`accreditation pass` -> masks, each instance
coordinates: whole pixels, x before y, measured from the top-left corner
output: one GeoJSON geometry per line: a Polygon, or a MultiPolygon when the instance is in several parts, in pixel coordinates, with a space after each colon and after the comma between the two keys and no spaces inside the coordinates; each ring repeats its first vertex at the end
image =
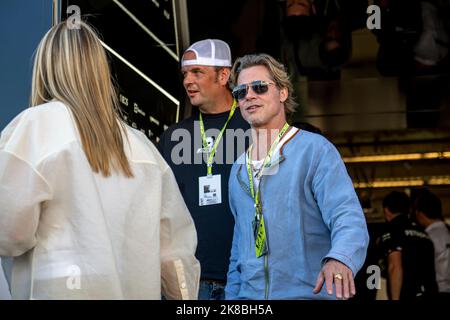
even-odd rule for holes
{"type": "Polygon", "coordinates": [[[199,177],[199,206],[204,206],[218,204],[222,203],[221,190],[221,174],[215,175],[210,175],[199,177]]]}

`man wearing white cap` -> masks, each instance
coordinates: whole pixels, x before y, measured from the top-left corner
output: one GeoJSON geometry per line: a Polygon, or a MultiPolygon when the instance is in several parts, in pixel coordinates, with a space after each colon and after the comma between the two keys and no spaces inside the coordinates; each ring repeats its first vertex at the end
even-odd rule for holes
{"type": "Polygon", "coordinates": [[[246,140],[244,132],[248,132],[249,125],[242,117],[236,102],[233,98],[228,83],[231,71],[231,54],[229,46],[223,41],[215,39],[208,39],[193,43],[185,52],[181,61],[181,70],[183,77],[183,84],[191,104],[199,109],[193,109],[192,116],[169,128],[160,138],[158,148],[174,172],[181,192],[195,222],[198,238],[196,257],[201,262],[201,277],[199,299],[223,299],[234,225],[234,220],[228,203],[228,182],[231,166],[238,156],[245,151],[249,143],[249,134],[246,140]]]}

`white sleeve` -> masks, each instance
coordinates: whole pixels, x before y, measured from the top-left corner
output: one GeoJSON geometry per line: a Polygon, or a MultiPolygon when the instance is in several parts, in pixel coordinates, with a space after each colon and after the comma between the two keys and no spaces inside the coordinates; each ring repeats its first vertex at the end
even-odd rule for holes
{"type": "Polygon", "coordinates": [[[0,252],[0,256],[19,256],[35,246],[36,242],[36,232],[38,225],[42,203],[51,198],[51,189],[43,177],[27,162],[12,153],[0,148],[0,252]]]}
{"type": "Polygon", "coordinates": [[[197,236],[194,224],[191,216],[182,197],[171,169],[168,166],[163,175],[162,188],[162,203],[160,241],[161,241],[161,266],[162,292],[166,299],[190,300],[197,299],[198,293],[200,274],[200,265],[198,261],[195,257],[195,253],[197,245],[197,236]]]}

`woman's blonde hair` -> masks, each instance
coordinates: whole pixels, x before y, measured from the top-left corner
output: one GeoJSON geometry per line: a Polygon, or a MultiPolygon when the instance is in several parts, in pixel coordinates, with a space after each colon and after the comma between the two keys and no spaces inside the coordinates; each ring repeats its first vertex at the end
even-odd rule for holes
{"type": "Polygon", "coordinates": [[[124,143],[122,135],[125,130],[124,126],[118,115],[120,109],[116,91],[112,81],[106,54],[94,29],[84,22],[80,21],[79,28],[70,28],[66,20],[49,29],[37,48],[34,64],[32,80],[31,106],[36,106],[50,101],[54,99],[63,103],[71,110],[75,120],[81,140],[82,146],[93,172],[101,172],[105,177],[110,176],[112,170],[120,171],[127,177],[133,176],[128,160],[124,151],[124,143]]]}

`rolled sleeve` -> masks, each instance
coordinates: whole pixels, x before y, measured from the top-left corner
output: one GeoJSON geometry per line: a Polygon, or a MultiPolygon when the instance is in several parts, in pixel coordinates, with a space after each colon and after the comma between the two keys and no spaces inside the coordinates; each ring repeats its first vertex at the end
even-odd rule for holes
{"type": "Polygon", "coordinates": [[[322,263],[326,259],[333,258],[343,263],[349,267],[355,276],[363,264],[366,256],[369,241],[369,237],[365,218],[351,180],[347,172],[344,164],[337,150],[331,143],[327,143],[324,147],[324,151],[318,163],[316,173],[313,182],[313,189],[324,221],[331,233],[331,248],[327,255],[323,258],[322,263]]]}

